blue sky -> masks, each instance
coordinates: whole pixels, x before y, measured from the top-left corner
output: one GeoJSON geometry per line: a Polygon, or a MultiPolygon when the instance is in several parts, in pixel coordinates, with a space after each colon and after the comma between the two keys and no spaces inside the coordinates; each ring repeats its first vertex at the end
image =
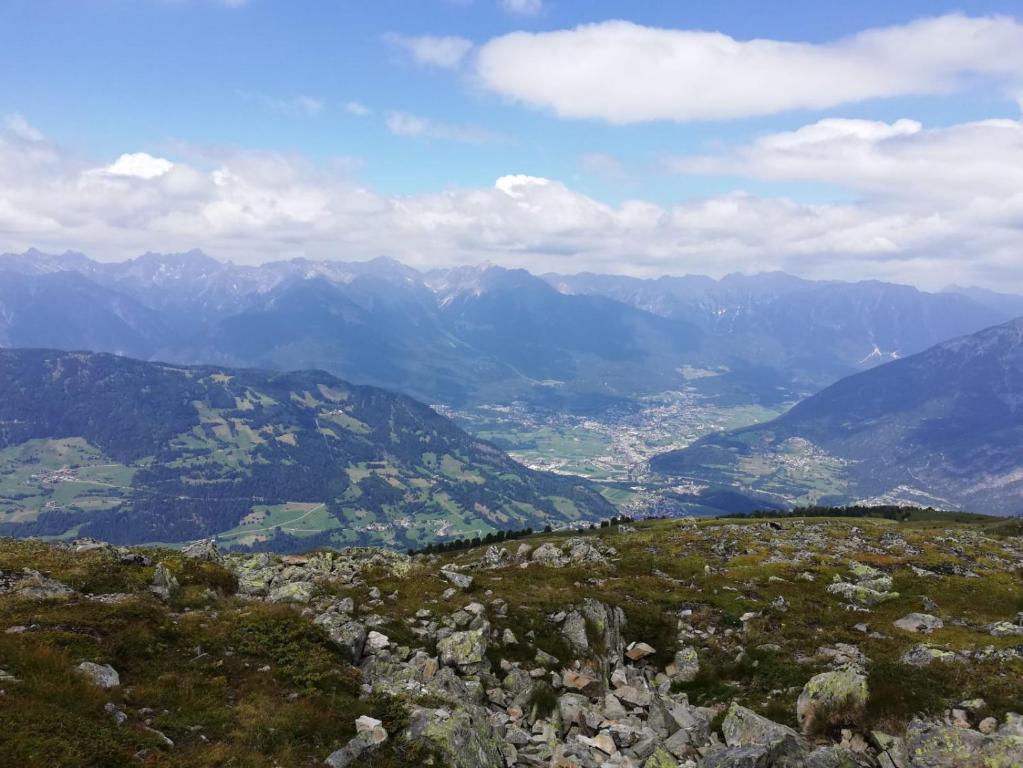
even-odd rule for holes
{"type": "MultiPolygon", "coordinates": [[[[514,32],[575,34],[581,25],[625,19],[634,29],[722,33],[738,43],[756,39],[816,46],[825,55],[841,54],[842,40],[869,30],[900,29],[926,18],[954,13],[965,23],[1001,15],[1000,29],[982,33],[1010,51],[1023,9],[1021,2],[737,2],[718,3],[521,0],[381,0],[373,3],[279,0],[0,0],[0,116],[16,117],[58,154],[67,174],[112,163],[124,153],[141,153],[211,173],[228,158],[251,153],[284,157],[303,166],[304,184],[323,174],[390,202],[453,190],[492,189],[496,179],[513,174],[553,180],[586,200],[616,208],[635,199],[663,208],[739,194],[802,206],[871,204],[878,222],[894,212],[890,201],[880,205],[875,182],[849,185],[843,169],[781,172],[765,160],[763,171],[747,174],[744,162],[723,160],[762,139],[831,119],[889,124],[908,119],[921,125],[918,135],[987,120],[1019,121],[1018,84],[1023,84],[1016,62],[998,67],[976,51],[934,62],[927,50],[942,46],[941,32],[920,33],[920,53],[904,58],[889,45],[889,54],[914,74],[894,97],[875,81],[822,107],[820,87],[798,106],[769,104],[754,115],[714,103],[726,116],[672,112],[668,118],[607,117],[626,107],[614,103],[576,106],[557,82],[538,89],[515,74],[537,52],[551,57],[551,71],[574,67],[543,33],[528,37],[485,69],[494,42],[514,32]],[[467,49],[443,64],[416,56],[415,40],[452,37],[467,49]],[[692,172],[691,158],[717,156],[713,171],[692,172]]],[[[503,234],[498,243],[476,243],[452,262],[533,250],[542,255],[585,246],[530,240],[513,244],[503,234]]],[[[922,262],[918,244],[904,249],[917,266],[891,269],[890,234],[883,234],[865,276],[912,277],[922,262]]],[[[956,276],[985,283],[1007,268],[1003,258],[981,270],[958,263],[956,276]]],[[[787,266],[779,245],[750,252],[749,268],[787,266]]],[[[631,261],[636,274],[664,270],[663,243],[631,261]]],[[[683,81],[677,88],[714,91],[730,92],[710,64],[706,76],[683,81]]],[[[6,243],[0,217],[0,248],[28,243],[31,231],[10,226],[6,243]]],[[[322,246],[301,248],[302,232],[289,232],[287,253],[322,255],[322,246]]],[[[678,82],[662,72],[661,92],[649,87],[644,98],[659,102],[678,82]]],[[[850,253],[870,247],[863,234],[853,247],[843,244],[834,264],[852,262],[850,253]]],[[[72,229],[34,239],[74,247],[72,229]]],[[[614,38],[595,43],[592,56],[615,56],[614,38]]],[[[109,245],[119,253],[146,239],[143,233],[109,245]]],[[[600,67],[582,90],[601,91],[600,67]]],[[[644,61],[638,60],[631,71],[642,82],[644,61]]],[[[161,235],[153,247],[184,241],[161,235]]],[[[818,263],[803,271],[826,274],[829,267],[818,263]]],[[[914,212],[925,218],[927,204],[914,201],[914,212]]],[[[81,247],[105,245],[96,233],[81,247]]],[[[701,257],[712,263],[722,243],[701,257]]],[[[201,247],[224,245],[213,235],[201,247]]],[[[728,263],[745,269],[740,253],[728,263]]],[[[373,252],[389,250],[383,237],[373,252]]],[[[686,269],[701,265],[687,256],[686,269]]]]}

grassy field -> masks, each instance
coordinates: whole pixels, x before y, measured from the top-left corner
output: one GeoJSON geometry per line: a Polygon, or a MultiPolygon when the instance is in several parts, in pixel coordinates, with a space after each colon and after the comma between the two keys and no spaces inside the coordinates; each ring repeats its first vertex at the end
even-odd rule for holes
{"type": "Polygon", "coordinates": [[[115,462],[79,437],[47,440],[33,440],[0,451],[0,522],[21,522],[33,520],[44,510],[77,510],[85,512],[116,507],[126,498],[135,469],[115,462]]]}

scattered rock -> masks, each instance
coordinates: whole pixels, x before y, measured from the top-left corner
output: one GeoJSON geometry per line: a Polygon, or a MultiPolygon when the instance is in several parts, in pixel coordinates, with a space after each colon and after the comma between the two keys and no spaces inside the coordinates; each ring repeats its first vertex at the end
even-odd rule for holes
{"type": "Polygon", "coordinates": [[[118,673],[113,667],[86,661],[81,663],[76,667],[76,671],[96,686],[105,689],[110,689],[120,686],[120,678],[118,673]]]}
{"type": "Polygon", "coordinates": [[[164,600],[169,600],[172,596],[176,594],[179,588],[179,584],[177,580],[165,564],[161,562],[156,565],[153,579],[150,590],[159,597],[164,600]]]}
{"type": "Polygon", "coordinates": [[[752,711],[733,702],[729,709],[721,727],[727,747],[771,746],[789,737],[796,738],[797,734],[792,729],[761,716],[752,711]]]}
{"type": "Polygon", "coordinates": [[[894,622],[894,626],[902,630],[909,632],[928,634],[937,629],[943,628],[944,624],[941,619],[931,615],[922,613],[910,613],[894,622]]]}
{"type": "Polygon", "coordinates": [[[487,640],[481,629],[455,632],[437,642],[437,647],[441,664],[465,669],[479,664],[484,660],[487,647],[487,640]]]}
{"type": "Polygon", "coordinates": [[[864,710],[868,696],[867,678],[852,666],[842,670],[820,673],[809,680],[798,697],[796,710],[798,723],[804,733],[808,733],[821,726],[819,719],[822,714],[829,717],[838,714],[845,720],[854,719],[864,710]]]}
{"type": "Polygon", "coordinates": [[[462,590],[466,590],[470,589],[473,583],[473,577],[453,570],[441,570],[441,576],[458,588],[462,590]]]}

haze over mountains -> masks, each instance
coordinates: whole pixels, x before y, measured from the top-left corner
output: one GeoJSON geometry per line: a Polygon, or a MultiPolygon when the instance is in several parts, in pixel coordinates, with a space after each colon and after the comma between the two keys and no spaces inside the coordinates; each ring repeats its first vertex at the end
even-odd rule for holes
{"type": "Polygon", "coordinates": [[[1023,318],[937,345],[926,351],[844,379],[800,403],[772,422],[704,438],[688,449],[659,456],[651,462],[653,470],[739,488],[771,501],[783,497],[823,503],[848,503],[854,501],[911,503],[1006,514],[1023,512],[1023,318]]]}
{"type": "Polygon", "coordinates": [[[106,351],[152,359],[289,369],[322,369],[351,380],[391,388],[431,402],[454,405],[522,399],[559,408],[591,408],[681,386],[683,366],[704,368],[718,375],[693,378],[688,384],[709,394],[742,402],[780,403],[814,391],[847,375],[924,349],[937,342],[1003,322],[1015,315],[1018,298],[962,289],[933,294],[881,282],[813,282],[779,273],[723,278],[675,277],[647,280],[605,275],[543,276],[488,265],[420,272],[388,259],[352,263],[297,260],[247,266],[222,263],[198,251],[172,255],[147,254],[123,263],[99,263],[75,252],[54,256],[31,251],[0,256],[0,343],[6,346],[39,346],[106,351]]]}

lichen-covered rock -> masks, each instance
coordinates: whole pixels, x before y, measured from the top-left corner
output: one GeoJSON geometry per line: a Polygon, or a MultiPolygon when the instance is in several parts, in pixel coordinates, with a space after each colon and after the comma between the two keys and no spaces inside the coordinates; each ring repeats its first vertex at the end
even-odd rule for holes
{"type": "Polygon", "coordinates": [[[670,752],[662,746],[658,746],[655,750],[653,754],[649,756],[643,764],[643,768],[677,768],[678,762],[670,752]]]}
{"type": "Polygon", "coordinates": [[[744,746],[733,746],[710,751],[700,764],[701,768],[806,768],[806,753],[794,735],[785,735],[769,745],[763,744],[744,746]]]}
{"type": "Polygon", "coordinates": [[[929,633],[936,629],[942,628],[945,625],[941,619],[931,615],[922,613],[910,613],[894,622],[894,626],[904,631],[919,633],[929,633]]]}
{"type": "Polygon", "coordinates": [[[224,562],[224,558],[216,544],[215,539],[209,539],[197,540],[186,545],[182,550],[182,555],[188,558],[216,563],[220,564],[224,562]]]}
{"type": "Polygon", "coordinates": [[[990,634],[995,637],[1018,636],[1023,636],[1023,625],[1013,623],[1006,621],[1000,621],[992,624],[987,627],[990,634]]]}
{"type": "Polygon", "coordinates": [[[411,722],[403,737],[409,742],[423,742],[441,758],[442,764],[451,768],[505,768],[505,743],[491,725],[484,709],[470,704],[452,711],[445,709],[420,709],[413,712],[411,722]]]}
{"type": "Polygon", "coordinates": [[[573,651],[578,654],[583,654],[587,652],[589,648],[589,644],[585,619],[580,612],[572,610],[567,615],[562,623],[561,630],[561,634],[569,644],[573,651]]]}
{"type": "Polygon", "coordinates": [[[898,597],[898,593],[884,591],[862,584],[855,584],[844,582],[836,582],[831,584],[826,588],[828,593],[838,595],[847,600],[864,606],[871,607],[898,597]]]}
{"type": "Polygon", "coordinates": [[[276,574],[276,570],[272,565],[271,557],[264,552],[247,557],[239,558],[234,558],[228,562],[238,580],[238,590],[239,594],[255,597],[264,597],[269,594],[270,588],[276,574]]]}
{"type": "MultiPolygon", "coordinates": [[[[325,761],[326,765],[330,768],[345,768],[378,746],[382,741],[378,739],[378,735],[369,731],[364,731],[356,734],[345,746],[328,756],[325,761]]],[[[386,732],[383,739],[386,740],[386,732]]]]}
{"type": "Polygon", "coordinates": [[[868,686],[866,677],[852,666],[838,671],[824,672],[816,675],[807,682],[797,700],[797,721],[804,733],[808,733],[816,726],[821,715],[828,716],[839,714],[853,719],[863,711],[868,697],[868,686]]]}
{"type": "Polygon", "coordinates": [[[562,555],[560,548],[550,543],[544,543],[533,550],[531,554],[531,560],[547,567],[560,567],[564,565],[566,560],[562,555]]]}
{"type": "Polygon", "coordinates": [[[325,629],[332,643],[339,648],[346,660],[353,664],[358,663],[362,656],[368,632],[366,627],[343,613],[330,612],[319,615],[314,619],[314,623],[325,629]]]}
{"type": "Polygon", "coordinates": [[[109,665],[102,665],[92,662],[85,661],[81,663],[75,668],[77,672],[98,687],[105,689],[110,689],[120,686],[120,679],[117,671],[109,665]]]}
{"type": "Polygon", "coordinates": [[[665,671],[670,680],[674,682],[690,682],[695,679],[699,672],[700,666],[697,651],[694,647],[686,645],[676,651],[673,661],[667,667],[665,671]]]}
{"type": "Polygon", "coordinates": [[[13,593],[20,597],[39,599],[53,599],[70,597],[76,593],[74,589],[60,582],[45,576],[38,571],[26,568],[19,572],[8,572],[0,571],[0,594],[13,593]]]}
{"type": "Polygon", "coordinates": [[[953,652],[936,648],[923,644],[919,644],[904,653],[901,659],[902,663],[919,667],[926,666],[934,662],[952,663],[958,661],[959,657],[953,652]]]}
{"type": "Polygon", "coordinates": [[[442,577],[460,589],[467,590],[473,585],[473,577],[467,574],[462,573],[452,569],[443,569],[440,573],[442,577]]]}
{"type": "Polygon", "coordinates": [[[442,665],[464,668],[479,664],[484,660],[487,647],[487,639],[482,629],[455,632],[437,642],[437,648],[442,665]]]}
{"type": "Polygon", "coordinates": [[[791,728],[772,721],[738,704],[733,701],[721,726],[727,747],[770,746],[790,736],[796,739],[797,735],[791,728]]]}
{"type": "Polygon", "coordinates": [[[161,562],[156,565],[154,572],[154,577],[150,589],[155,594],[162,599],[166,600],[171,598],[179,590],[179,584],[176,578],[165,564],[161,562]]]}
{"type": "Polygon", "coordinates": [[[315,586],[312,582],[306,581],[292,581],[273,587],[269,593],[268,600],[275,603],[290,603],[305,604],[311,601],[315,593],[315,586]]]}
{"type": "Polygon", "coordinates": [[[949,726],[943,723],[916,718],[909,725],[906,735],[906,741],[912,768],[1014,768],[1023,764],[1023,737],[1007,734],[986,735],[974,730],[949,726]]]}

